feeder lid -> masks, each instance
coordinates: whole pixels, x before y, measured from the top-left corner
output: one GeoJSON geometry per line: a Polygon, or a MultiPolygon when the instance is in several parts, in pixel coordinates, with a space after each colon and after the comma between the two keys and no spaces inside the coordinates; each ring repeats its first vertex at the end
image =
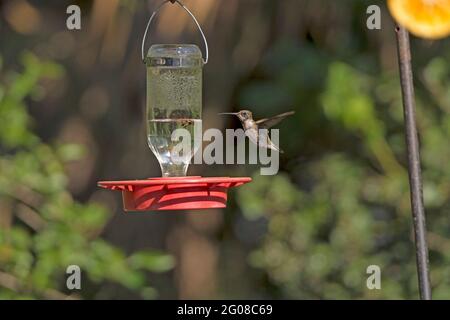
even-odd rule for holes
{"type": "Polygon", "coordinates": [[[124,211],[174,210],[206,209],[211,208],[225,208],[226,206],[228,188],[232,187],[236,187],[251,181],[250,177],[210,177],[189,176],[185,177],[172,177],[152,178],[141,180],[103,181],[98,182],[99,186],[106,189],[122,191],[124,207],[124,211]]]}
{"type": "Polygon", "coordinates": [[[199,67],[203,66],[203,60],[201,51],[198,46],[191,44],[153,44],[149,49],[147,56],[145,60],[148,67],[199,67]]]}

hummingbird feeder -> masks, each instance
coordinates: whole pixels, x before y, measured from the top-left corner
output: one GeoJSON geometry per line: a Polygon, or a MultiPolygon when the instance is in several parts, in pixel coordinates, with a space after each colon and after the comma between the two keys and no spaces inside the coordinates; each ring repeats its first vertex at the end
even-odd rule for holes
{"type": "Polygon", "coordinates": [[[146,117],[148,145],[159,161],[162,173],[162,177],[140,180],[102,181],[98,182],[99,186],[107,189],[122,191],[124,211],[173,210],[204,209],[211,208],[222,208],[226,207],[228,188],[242,185],[251,181],[250,177],[212,177],[186,176],[187,170],[192,157],[199,148],[201,143],[202,121],[202,68],[208,61],[208,46],[206,38],[197,20],[190,10],[178,0],[166,0],[153,12],[147,24],[144,34],[141,47],[142,59],[147,69],[147,96],[146,117]],[[153,44],[145,56],[145,40],[152,21],[162,6],[169,2],[177,4],[189,14],[195,23],[204,41],[206,55],[203,61],[201,50],[195,45],[189,44],[153,44]],[[177,150],[177,142],[173,138],[173,134],[178,128],[188,132],[190,137],[188,147],[181,150],[177,150]]]}

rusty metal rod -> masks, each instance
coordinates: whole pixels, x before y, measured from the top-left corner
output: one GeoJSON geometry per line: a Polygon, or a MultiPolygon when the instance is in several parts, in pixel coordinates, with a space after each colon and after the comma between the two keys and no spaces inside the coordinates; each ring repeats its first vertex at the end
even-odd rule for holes
{"type": "Polygon", "coordinates": [[[401,88],[402,92],[406,138],[406,142],[408,157],[408,169],[413,223],[415,240],[416,256],[420,298],[424,300],[431,300],[431,291],[429,271],[428,250],[426,234],[426,225],[423,198],[421,170],[420,163],[420,155],[418,138],[415,115],[415,103],[413,79],[409,38],[408,31],[399,25],[396,29],[400,75],[401,88]]]}

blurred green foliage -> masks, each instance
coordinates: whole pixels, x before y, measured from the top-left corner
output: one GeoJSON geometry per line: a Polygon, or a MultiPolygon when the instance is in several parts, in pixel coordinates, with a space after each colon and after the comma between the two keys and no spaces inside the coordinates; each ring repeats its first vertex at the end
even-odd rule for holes
{"type": "MultiPolygon", "coordinates": [[[[267,221],[267,231],[261,244],[250,256],[251,264],[265,271],[271,284],[281,292],[281,297],[342,299],[351,298],[418,298],[418,292],[403,131],[403,121],[398,74],[371,67],[375,64],[355,57],[351,62],[325,56],[323,52],[307,45],[283,42],[274,47],[257,69],[258,79],[252,81],[241,91],[240,102],[244,105],[260,106],[262,115],[278,106],[293,106],[296,110],[295,120],[286,123],[281,130],[281,145],[289,151],[287,157],[307,160],[290,160],[285,166],[285,172],[275,177],[254,175],[252,184],[238,190],[238,202],[247,219],[263,219],[267,221]],[[382,290],[369,290],[366,286],[366,268],[370,265],[379,265],[382,273],[382,290]]],[[[424,68],[416,70],[416,76],[424,81],[417,88],[418,120],[422,146],[424,189],[434,298],[450,299],[450,296],[450,181],[450,58],[432,58],[424,68]]]]}
{"type": "Polygon", "coordinates": [[[27,101],[32,98],[40,99],[45,95],[39,82],[44,79],[56,81],[65,72],[59,65],[46,61],[41,61],[31,53],[25,53],[22,58],[23,70],[19,72],[1,69],[2,73],[0,88],[0,290],[0,299],[21,298],[39,298],[60,299],[71,293],[66,288],[66,268],[72,264],[80,266],[82,273],[81,290],[75,292],[75,298],[89,298],[89,292],[96,292],[104,297],[111,297],[107,292],[103,292],[101,285],[114,284],[125,287],[144,298],[153,298],[156,294],[155,289],[149,286],[146,277],[146,271],[162,272],[174,266],[172,257],[162,253],[151,251],[143,251],[127,256],[118,248],[98,237],[111,215],[103,208],[95,204],[83,204],[76,202],[66,188],[67,178],[62,167],[65,162],[78,159],[83,155],[83,147],[76,145],[63,145],[51,146],[42,142],[30,129],[31,119],[27,110],[27,101]],[[83,290],[84,286],[100,286],[95,290],[83,290]]]}

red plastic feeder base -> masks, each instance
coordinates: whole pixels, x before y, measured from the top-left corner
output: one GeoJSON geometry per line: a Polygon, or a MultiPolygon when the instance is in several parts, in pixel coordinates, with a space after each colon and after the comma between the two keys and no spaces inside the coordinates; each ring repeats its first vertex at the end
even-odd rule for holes
{"type": "Polygon", "coordinates": [[[227,200],[227,192],[229,187],[236,187],[251,181],[250,177],[211,177],[189,176],[187,177],[151,178],[143,180],[105,181],[98,182],[98,186],[108,189],[122,191],[123,201],[125,211],[175,210],[207,209],[210,208],[225,208],[227,200]]]}

